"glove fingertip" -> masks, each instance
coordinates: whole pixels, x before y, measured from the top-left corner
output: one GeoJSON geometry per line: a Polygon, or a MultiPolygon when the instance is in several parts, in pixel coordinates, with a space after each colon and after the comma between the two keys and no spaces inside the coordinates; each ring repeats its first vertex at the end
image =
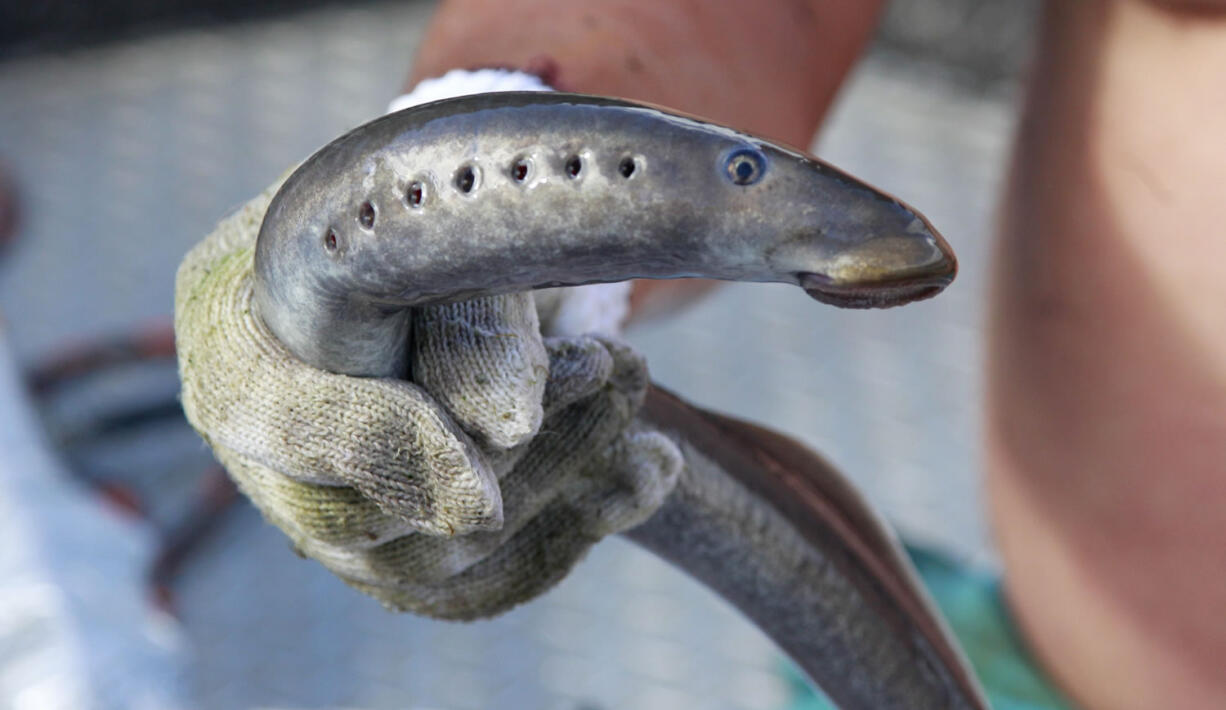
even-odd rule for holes
{"type": "Polygon", "coordinates": [[[459,471],[448,474],[432,472],[430,484],[420,491],[425,500],[408,500],[405,505],[385,511],[402,517],[421,532],[439,537],[454,537],[481,531],[500,530],[504,521],[501,491],[494,474],[481,461],[470,459],[471,465],[463,466],[459,471]]]}
{"type": "Polygon", "coordinates": [[[544,408],[549,415],[574,402],[592,395],[605,385],[614,371],[614,360],[606,346],[598,339],[586,336],[560,338],[547,338],[545,344],[550,357],[549,379],[544,394],[544,408]]]}
{"type": "Polygon", "coordinates": [[[474,498],[474,504],[466,507],[458,506],[453,509],[449,508],[441,518],[449,524],[448,537],[460,536],[483,531],[496,531],[502,529],[504,522],[504,514],[500,490],[492,476],[484,482],[482,494],[474,498]]]}
{"type": "Polygon", "coordinates": [[[379,380],[354,380],[342,382],[347,388],[361,387],[361,397],[350,391],[347,398],[364,403],[353,410],[352,414],[370,412],[369,416],[340,417],[346,426],[326,437],[311,436],[298,447],[303,451],[325,439],[325,452],[338,483],[353,486],[388,515],[393,515],[418,531],[433,535],[451,536],[482,529],[499,529],[502,521],[502,498],[496,475],[478,447],[437,404],[411,383],[379,380]],[[342,444],[329,445],[334,440],[342,444]]]}
{"type": "Polygon", "coordinates": [[[593,532],[602,536],[635,527],[650,518],[673,490],[684,468],[684,458],[676,444],[662,433],[646,430],[628,433],[613,450],[610,462],[616,484],[614,493],[607,492],[595,496],[594,506],[599,512],[591,522],[593,532]]]}
{"type": "Polygon", "coordinates": [[[507,449],[524,443],[538,431],[544,416],[542,401],[548,375],[549,359],[539,333],[539,327],[530,294],[508,294],[419,309],[414,315],[413,379],[433,396],[465,431],[481,442],[494,448],[507,449]]]}
{"type": "Polygon", "coordinates": [[[470,419],[467,425],[473,429],[472,434],[496,449],[509,449],[527,442],[539,431],[544,415],[542,401],[543,388],[532,385],[519,392],[510,394],[511,398],[518,401],[517,406],[512,406],[494,418],[470,419]]]}

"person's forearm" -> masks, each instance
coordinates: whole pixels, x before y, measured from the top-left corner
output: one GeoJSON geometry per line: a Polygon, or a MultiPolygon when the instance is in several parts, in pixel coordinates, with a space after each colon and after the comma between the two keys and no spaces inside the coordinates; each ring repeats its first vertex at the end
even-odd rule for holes
{"type": "MultiPolygon", "coordinates": [[[[654,0],[450,0],[442,3],[431,23],[409,79],[409,85],[455,68],[507,67],[541,73],[545,80],[561,90],[607,95],[648,102],[691,113],[803,148],[807,147],[848,70],[869,38],[882,2],[827,3],[810,0],[773,0],[755,3],[696,0],[661,2],[654,0]]],[[[632,317],[668,309],[696,297],[709,288],[707,281],[637,282],[632,298],[632,317]]]]}
{"type": "Polygon", "coordinates": [[[1179,13],[1138,2],[1050,0],[1045,16],[1044,36],[1018,144],[996,265],[989,363],[988,486],[1012,604],[1026,633],[1051,671],[1088,708],[1226,708],[1226,613],[1226,230],[1221,219],[1222,186],[1226,185],[1226,83],[1226,17],[1205,12],[1179,13]]]}
{"type": "Polygon", "coordinates": [[[596,0],[584,3],[567,0],[450,0],[441,4],[431,23],[410,77],[410,83],[456,68],[499,66],[545,70],[558,89],[616,96],[664,105],[805,148],[845,74],[871,32],[879,3],[817,3],[806,0],[773,0],[752,4],[703,0],[596,0]]]}

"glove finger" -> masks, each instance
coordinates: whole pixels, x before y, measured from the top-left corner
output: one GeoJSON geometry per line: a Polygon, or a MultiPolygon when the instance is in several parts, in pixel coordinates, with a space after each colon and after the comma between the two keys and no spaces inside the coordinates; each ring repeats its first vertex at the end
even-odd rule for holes
{"type": "Polygon", "coordinates": [[[211,445],[222,446],[300,481],[351,486],[375,502],[379,508],[425,532],[447,536],[501,525],[501,501],[496,479],[475,445],[428,395],[410,383],[393,380],[345,377],[310,368],[293,357],[251,312],[251,250],[243,250],[222,258],[182,301],[175,316],[184,412],[211,445]]]}
{"type": "Polygon", "coordinates": [[[330,569],[347,578],[374,584],[384,584],[388,580],[419,583],[437,582],[459,573],[498,550],[544,509],[588,463],[592,451],[599,451],[613,442],[628,423],[630,411],[612,397],[602,393],[567,409],[555,428],[550,422],[549,440],[538,436],[513,470],[502,481],[504,523],[500,529],[476,532],[459,537],[445,539],[412,534],[374,547],[335,549],[313,548],[307,553],[324,561],[330,569]]]}
{"type": "Polygon", "coordinates": [[[593,395],[603,387],[612,375],[614,362],[605,344],[593,336],[568,337],[546,338],[544,342],[549,355],[549,376],[543,398],[545,417],[549,418],[565,407],[576,401],[593,395]]]}
{"type": "MultiPolygon", "coordinates": [[[[348,579],[379,585],[390,579],[406,583],[434,583],[458,574],[496,551],[541,513],[564,490],[576,485],[574,479],[584,475],[592,460],[593,452],[602,452],[617,440],[636,414],[638,390],[627,392],[612,384],[638,381],[634,374],[618,371],[616,365],[608,380],[599,392],[563,408],[547,420],[541,431],[527,446],[512,470],[500,480],[504,518],[502,528],[449,539],[409,536],[374,547],[358,550],[320,549],[309,554],[325,559],[329,568],[348,579]]],[[[642,358],[622,353],[619,365],[623,369],[645,369],[642,358]]]]}
{"type": "Polygon", "coordinates": [[[646,430],[629,432],[600,459],[611,477],[596,479],[598,484],[577,486],[583,491],[574,497],[557,497],[493,552],[455,576],[431,582],[386,579],[374,582],[344,577],[344,581],[395,609],[448,620],[469,620],[495,616],[544,593],[564,578],[594,544],[606,535],[633,527],[651,516],[672,489],[683,468],[681,454],[673,442],[659,432],[646,430]]]}
{"type": "Polygon", "coordinates": [[[629,404],[636,412],[642,405],[651,381],[644,357],[618,338],[602,334],[591,335],[602,343],[613,359],[613,370],[609,379],[609,384],[625,396],[629,404]]]}
{"type": "Polygon", "coordinates": [[[447,620],[470,620],[493,616],[540,595],[559,582],[599,539],[585,533],[581,512],[559,501],[534,518],[494,554],[471,566],[462,573],[436,583],[398,582],[374,582],[342,577],[346,583],[378,599],[390,608],[447,620]]]}
{"type": "Polygon", "coordinates": [[[213,451],[239,488],[261,511],[266,519],[282,530],[300,548],[308,546],[310,541],[339,548],[371,547],[416,532],[417,528],[400,517],[385,513],[370,499],[350,486],[328,486],[294,480],[220,445],[213,451]]]}
{"type": "Polygon", "coordinates": [[[636,426],[627,431],[590,466],[580,485],[566,491],[563,495],[575,508],[584,512],[583,518],[589,534],[600,537],[629,529],[647,520],[657,510],[674,488],[684,468],[683,455],[675,443],[660,432],[636,426]]]}
{"type": "MultiPolygon", "coordinates": [[[[550,361],[549,374],[543,399],[543,406],[546,423],[562,409],[576,401],[596,394],[606,383],[612,373],[613,361],[605,345],[595,338],[584,337],[568,338],[546,338],[545,345],[550,361]]],[[[508,449],[485,452],[490,465],[500,481],[528,451],[527,443],[508,449]]]]}
{"type": "Polygon", "coordinates": [[[540,335],[536,312],[530,292],[480,298],[462,302],[416,309],[413,316],[412,379],[428,391],[462,428],[484,444],[500,449],[507,449],[527,441],[537,432],[543,418],[542,399],[546,387],[549,359],[540,335]]]}

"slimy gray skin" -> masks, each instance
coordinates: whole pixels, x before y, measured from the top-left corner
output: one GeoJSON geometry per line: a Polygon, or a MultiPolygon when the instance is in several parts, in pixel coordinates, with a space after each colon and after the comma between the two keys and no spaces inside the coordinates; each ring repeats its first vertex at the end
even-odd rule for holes
{"type": "Polygon", "coordinates": [[[917,211],[809,155],[730,129],[623,101],[557,93],[504,93],[447,100],[391,114],[364,125],[321,149],[290,177],[270,205],[257,244],[255,298],[264,321],[290,349],[311,365],[358,375],[397,376],[405,374],[409,307],[541,287],[644,278],[694,277],[798,284],[816,299],[844,307],[885,307],[935,295],[953,279],[957,265],[950,248],[917,211]]]}
{"type": "Polygon", "coordinates": [[[684,454],[685,467],[674,491],[650,519],[622,535],[682,569],[733,604],[773,640],[843,710],[987,710],[989,706],[971,669],[892,532],[838,470],[800,443],[759,426],[696,408],[653,384],[640,419],[673,439],[684,454]]]}
{"type": "MultiPolygon", "coordinates": [[[[817,300],[845,307],[886,307],[936,295],[953,278],[957,265],[946,243],[914,209],[811,157],[743,133],[636,104],[578,95],[509,92],[442,101],[383,117],[349,133],[312,156],[286,181],[269,208],[256,246],[256,312],[291,351],[314,366],[354,375],[404,376],[410,307],[527,289],[639,278],[701,277],[798,284],[817,300]]],[[[653,517],[625,535],[683,569],[728,599],[775,640],[838,706],[849,709],[987,709],[981,689],[890,532],[841,474],[800,444],[753,425],[702,411],[653,386],[640,420],[676,441],[687,465],[673,492],[653,517]]]]}

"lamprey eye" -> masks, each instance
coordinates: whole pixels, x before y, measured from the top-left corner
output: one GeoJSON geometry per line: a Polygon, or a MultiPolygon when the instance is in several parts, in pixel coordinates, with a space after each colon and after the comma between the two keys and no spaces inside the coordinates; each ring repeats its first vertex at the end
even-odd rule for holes
{"type": "Polygon", "coordinates": [[[736,185],[749,185],[758,181],[764,172],[766,165],[765,156],[757,150],[743,148],[735,151],[728,158],[725,165],[726,174],[736,185]]]}
{"type": "Polygon", "coordinates": [[[628,179],[633,176],[636,171],[637,167],[635,159],[630,156],[626,156],[619,162],[618,170],[622,177],[628,179]]]}

